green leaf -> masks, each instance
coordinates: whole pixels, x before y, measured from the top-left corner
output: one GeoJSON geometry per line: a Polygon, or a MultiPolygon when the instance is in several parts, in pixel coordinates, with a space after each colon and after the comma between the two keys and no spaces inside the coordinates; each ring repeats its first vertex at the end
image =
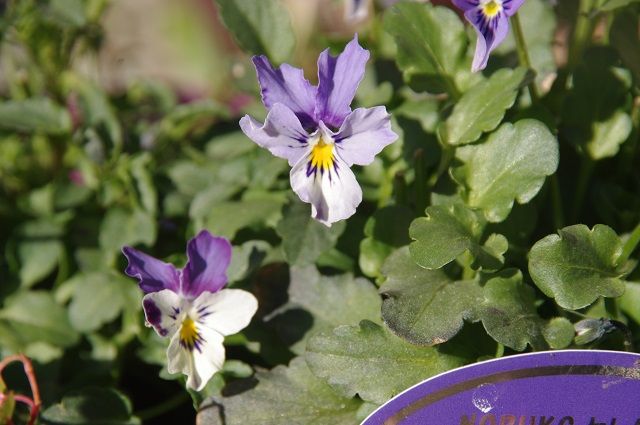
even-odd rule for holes
{"type": "Polygon", "coordinates": [[[346,274],[334,276],[321,276],[314,267],[293,267],[290,272],[291,277],[288,291],[289,301],[271,321],[283,340],[288,343],[294,345],[290,348],[296,353],[302,353],[308,337],[317,333],[330,330],[340,325],[355,323],[363,319],[380,322],[380,314],[381,300],[374,285],[362,278],[355,278],[350,274],[346,274]]]}
{"type": "Polygon", "coordinates": [[[59,240],[43,240],[39,241],[26,241],[19,244],[18,249],[18,254],[21,260],[20,277],[21,285],[25,287],[30,287],[49,275],[56,267],[61,259],[64,252],[64,246],[59,240]]]}
{"type": "Polygon", "coordinates": [[[43,291],[20,291],[7,299],[4,307],[0,312],[0,318],[7,319],[12,327],[17,330],[25,341],[40,341],[61,347],[68,347],[74,345],[78,339],[78,334],[71,326],[67,317],[66,310],[60,305],[56,303],[51,293],[43,291]]]}
{"type": "Polygon", "coordinates": [[[482,290],[476,281],[454,281],[441,270],[432,271],[420,267],[413,262],[407,248],[401,248],[391,255],[386,261],[382,271],[387,278],[380,291],[384,298],[382,306],[382,316],[384,321],[395,334],[415,344],[426,345],[439,344],[449,340],[459,332],[463,325],[464,320],[471,321],[477,320],[477,307],[482,300],[482,290]]]}
{"type": "Polygon", "coordinates": [[[382,208],[378,210],[367,220],[364,230],[365,238],[361,241],[360,246],[359,265],[364,274],[371,277],[376,277],[380,274],[380,270],[385,260],[394,249],[405,245],[410,242],[407,230],[414,216],[413,211],[407,207],[396,205],[382,208]]]}
{"type": "Polygon", "coordinates": [[[632,72],[634,76],[636,86],[640,87],[640,49],[637,48],[640,43],[640,34],[638,31],[638,23],[639,13],[627,8],[623,13],[617,13],[610,28],[610,43],[617,51],[623,62],[632,72]]]}
{"type": "Polygon", "coordinates": [[[621,278],[628,273],[626,264],[618,265],[618,259],[622,252],[622,241],[610,227],[598,224],[591,230],[585,225],[580,224],[563,228],[556,234],[549,235],[537,242],[531,249],[529,256],[529,271],[534,282],[547,296],[554,298],[561,307],[568,309],[578,309],[588,306],[601,296],[608,297],[619,297],[624,291],[625,285],[621,278]]]}
{"type": "Polygon", "coordinates": [[[421,347],[413,345],[394,335],[377,324],[364,320],[359,325],[343,326],[334,329],[333,332],[316,336],[309,340],[305,357],[310,368],[315,375],[326,380],[329,384],[346,397],[359,395],[363,400],[381,404],[413,385],[429,377],[462,365],[465,361],[458,357],[446,355],[431,347],[421,347]]]}
{"type": "Polygon", "coordinates": [[[274,226],[280,217],[283,201],[274,197],[269,198],[238,201],[221,202],[212,208],[204,221],[204,225],[211,233],[232,239],[239,230],[246,227],[260,225],[265,225],[274,226]]]}
{"type": "Polygon", "coordinates": [[[485,132],[494,130],[500,123],[506,112],[514,103],[521,87],[527,83],[528,77],[528,71],[522,67],[514,70],[502,69],[494,73],[490,79],[481,82],[465,93],[455,106],[452,113],[446,121],[446,130],[444,139],[447,144],[454,146],[462,145],[474,142],[485,132]]]}
{"type": "Polygon", "coordinates": [[[152,216],[156,214],[158,201],[157,193],[150,170],[152,163],[151,155],[146,152],[132,159],[130,167],[131,173],[135,180],[137,189],[139,194],[140,202],[145,211],[152,215],[152,216]]]}
{"type": "Polygon", "coordinates": [[[102,325],[115,319],[121,312],[125,303],[125,295],[128,290],[137,290],[133,282],[116,273],[98,272],[81,274],[72,278],[76,287],[68,311],[71,324],[76,330],[84,333],[99,329],[102,325]]]}
{"type": "MultiPolygon", "coordinates": [[[[11,424],[16,404],[13,391],[5,392],[5,388],[2,389],[3,399],[0,405],[0,423],[7,424],[11,424]]],[[[4,388],[4,383],[1,384],[4,388]]]]}
{"type": "Polygon", "coordinates": [[[257,2],[253,0],[215,0],[219,7],[219,12],[223,22],[230,31],[242,49],[253,54],[265,54],[272,60],[278,63],[286,61],[292,54],[295,42],[294,36],[291,27],[288,13],[279,0],[261,0],[257,2]]]}
{"type": "Polygon", "coordinates": [[[19,100],[0,102],[0,127],[18,131],[35,132],[41,132],[49,134],[57,134],[68,133],[71,129],[71,119],[69,114],[66,109],[50,100],[49,98],[40,97],[23,100],[19,100]]]}
{"type": "Polygon", "coordinates": [[[487,333],[498,342],[515,350],[523,351],[529,343],[534,349],[543,349],[546,345],[542,335],[543,322],[536,312],[535,304],[535,293],[533,288],[522,283],[522,274],[519,270],[509,269],[503,271],[488,281],[484,288],[484,301],[480,310],[480,317],[487,333]]]}
{"type": "Polygon", "coordinates": [[[618,153],[620,145],[628,138],[632,130],[632,121],[630,116],[625,112],[618,110],[609,118],[605,121],[594,122],[592,129],[592,136],[586,145],[586,149],[589,155],[592,159],[597,160],[614,156],[618,153]]]}
{"type": "Polygon", "coordinates": [[[600,0],[596,3],[595,8],[599,9],[602,11],[610,11],[627,6],[627,5],[640,2],[640,0],[600,0]]]}
{"type": "Polygon", "coordinates": [[[504,262],[502,255],[506,250],[507,246],[505,238],[497,234],[494,238],[500,238],[501,252],[494,252],[493,246],[488,249],[479,244],[485,224],[484,220],[473,211],[460,204],[454,204],[449,206],[431,206],[426,209],[427,216],[418,218],[412,222],[409,231],[410,237],[415,241],[410,244],[411,255],[417,264],[428,269],[438,269],[454,260],[462,254],[468,251],[475,260],[473,266],[475,268],[483,267],[490,270],[499,269],[504,262]]]}
{"type": "Polygon", "coordinates": [[[467,44],[467,39],[463,24],[455,13],[447,8],[435,7],[428,3],[424,4],[405,2],[397,5],[386,12],[384,24],[385,29],[395,40],[397,47],[397,55],[396,60],[404,75],[405,81],[419,80],[421,86],[432,92],[447,92],[453,96],[457,96],[458,92],[454,82],[454,77],[463,60],[467,44]]]}
{"type": "Polygon", "coordinates": [[[46,17],[64,28],[79,28],[83,26],[88,22],[84,12],[84,3],[80,0],[51,0],[49,4],[49,13],[46,17]]]}
{"type": "Polygon", "coordinates": [[[202,128],[206,128],[217,118],[228,118],[229,114],[227,108],[223,105],[218,103],[212,99],[208,99],[180,105],[173,108],[162,120],[159,125],[161,134],[173,140],[179,140],[189,136],[190,133],[202,128]]]}
{"type": "MultiPolygon", "coordinates": [[[[351,425],[356,423],[356,414],[362,403],[356,399],[343,398],[328,385],[311,373],[303,358],[295,358],[288,367],[279,366],[268,372],[257,372],[255,376],[259,384],[254,388],[239,395],[214,401],[223,403],[225,424],[230,425],[262,424],[277,425],[351,425]]],[[[219,424],[220,419],[217,413],[213,416],[201,413],[198,422],[207,425],[219,424]]]]}
{"type": "Polygon", "coordinates": [[[573,341],[575,334],[575,330],[573,324],[567,319],[563,317],[557,317],[550,320],[543,328],[543,336],[552,349],[563,349],[568,347],[573,341]]]}
{"type": "Polygon", "coordinates": [[[464,146],[456,150],[456,157],[464,164],[452,170],[455,180],[464,185],[464,196],[468,206],[482,209],[487,220],[491,222],[501,222],[508,216],[515,200],[521,204],[527,203],[538,193],[544,182],[545,178],[556,171],[559,160],[558,142],[545,125],[538,121],[530,119],[517,121],[515,125],[508,123],[502,125],[483,142],[479,144],[464,146]]]}
{"type": "Polygon", "coordinates": [[[578,150],[584,152],[593,160],[598,160],[615,155],[618,151],[618,146],[627,139],[631,130],[631,124],[630,119],[626,113],[629,101],[629,78],[621,73],[619,67],[619,58],[616,51],[609,47],[595,47],[590,49],[585,53],[583,62],[576,69],[573,76],[573,86],[565,101],[563,108],[562,133],[578,150]]]}
{"type": "Polygon", "coordinates": [[[106,93],[95,83],[78,75],[69,72],[63,75],[63,82],[65,89],[69,92],[77,92],[79,95],[79,104],[84,125],[88,127],[99,127],[103,128],[114,146],[121,146],[123,141],[122,129],[118,120],[116,113],[113,108],[106,93]]]}
{"type": "Polygon", "coordinates": [[[49,407],[42,413],[42,421],[46,424],[85,425],[136,425],[142,423],[137,418],[133,417],[131,404],[126,397],[114,389],[92,387],[68,393],[60,402],[49,407]]]}
{"type": "Polygon", "coordinates": [[[323,252],[327,251],[334,247],[338,239],[345,229],[345,222],[337,222],[330,228],[320,223],[311,217],[309,205],[298,201],[294,201],[285,207],[282,218],[276,227],[276,231],[281,238],[286,261],[291,265],[304,265],[313,264],[323,252]]]}
{"type": "Polygon", "coordinates": [[[99,241],[102,248],[108,251],[120,251],[123,246],[130,245],[134,245],[142,243],[150,247],[155,242],[157,230],[156,219],[147,212],[140,210],[129,211],[119,208],[111,208],[106,214],[100,226],[99,241]]]}

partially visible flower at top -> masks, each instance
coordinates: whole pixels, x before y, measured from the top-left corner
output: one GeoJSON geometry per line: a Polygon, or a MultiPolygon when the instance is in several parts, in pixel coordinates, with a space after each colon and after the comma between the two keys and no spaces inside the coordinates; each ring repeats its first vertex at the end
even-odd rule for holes
{"type": "Polygon", "coordinates": [[[454,4],[464,12],[465,17],[474,27],[478,35],[475,53],[472,66],[472,71],[476,72],[485,68],[490,54],[505,38],[509,30],[509,18],[515,14],[525,0],[452,0],[454,4]]]}
{"type": "Polygon", "coordinates": [[[345,21],[355,23],[363,20],[367,17],[369,9],[369,0],[345,0],[345,21]]]}
{"type": "Polygon", "coordinates": [[[247,115],[240,120],[240,125],[244,133],[256,143],[276,156],[286,159],[293,168],[290,173],[291,186],[301,200],[312,205],[312,217],[328,226],[337,221],[351,217],[362,200],[362,191],[349,167],[354,164],[367,166],[384,147],[396,140],[397,136],[391,129],[390,117],[384,106],[351,110],[350,106],[358,86],[363,77],[369,52],[358,45],[357,35],[346,46],[343,53],[336,57],[330,55],[328,49],[321,53],[318,60],[318,86],[313,86],[304,78],[302,70],[286,64],[275,70],[265,56],[254,56],[253,60],[260,83],[263,103],[269,112],[263,125],[247,115]]]}
{"type": "Polygon", "coordinates": [[[187,387],[198,391],[202,390],[211,377],[222,368],[225,359],[224,336],[235,334],[248,325],[257,308],[258,303],[255,297],[247,291],[235,289],[222,289],[227,283],[226,271],[231,259],[231,246],[226,239],[212,236],[208,231],[202,231],[187,243],[188,262],[183,269],[177,269],[172,265],[161,261],[130,247],[126,247],[122,250],[128,261],[125,273],[138,279],[140,287],[144,293],[143,306],[147,326],[152,326],[159,335],[170,339],[167,355],[169,373],[182,373],[188,376],[187,387]]]}

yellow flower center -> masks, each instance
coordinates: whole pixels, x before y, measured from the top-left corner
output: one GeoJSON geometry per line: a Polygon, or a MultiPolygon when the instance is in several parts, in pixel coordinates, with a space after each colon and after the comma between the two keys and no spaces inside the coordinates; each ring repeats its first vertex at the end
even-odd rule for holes
{"type": "Polygon", "coordinates": [[[180,330],[180,340],[182,345],[186,348],[193,350],[194,347],[199,339],[197,328],[195,322],[191,318],[187,316],[183,321],[180,330]]]}
{"type": "Polygon", "coordinates": [[[333,149],[334,147],[332,143],[326,143],[321,139],[313,148],[311,154],[311,164],[312,168],[316,167],[321,170],[323,169],[327,170],[333,165],[334,159],[333,149]]]}
{"type": "Polygon", "coordinates": [[[483,12],[487,17],[491,18],[495,16],[502,11],[502,6],[501,1],[497,0],[490,0],[482,5],[482,8],[483,12]]]}

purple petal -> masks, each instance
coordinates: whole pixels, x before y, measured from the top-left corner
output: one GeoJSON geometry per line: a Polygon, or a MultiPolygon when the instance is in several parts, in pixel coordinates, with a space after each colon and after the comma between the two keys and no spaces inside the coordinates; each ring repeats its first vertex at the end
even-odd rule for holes
{"type": "Polygon", "coordinates": [[[514,15],[523,4],[525,0],[503,0],[502,7],[504,8],[505,14],[509,17],[514,15]]]}
{"type": "Polygon", "coordinates": [[[465,12],[468,10],[478,7],[480,1],[476,0],[452,0],[453,4],[457,7],[465,12]]]}
{"type": "Polygon", "coordinates": [[[473,25],[478,36],[472,67],[472,71],[476,72],[485,68],[490,54],[504,39],[508,33],[509,27],[508,19],[505,14],[501,12],[495,17],[490,19],[486,17],[481,9],[475,9],[465,12],[465,16],[473,25]]]}
{"type": "Polygon", "coordinates": [[[360,165],[367,165],[372,162],[377,154],[381,152],[384,147],[394,142],[399,136],[391,130],[390,116],[387,112],[384,106],[370,108],[359,108],[353,111],[345,120],[337,134],[334,137],[337,149],[339,150],[341,158],[345,161],[348,166],[355,164],[360,165]]]}
{"type": "Polygon", "coordinates": [[[208,231],[203,230],[194,238],[189,241],[187,247],[187,251],[188,261],[183,271],[182,293],[189,298],[196,298],[204,291],[215,292],[219,291],[227,282],[226,271],[229,265],[231,258],[231,245],[227,239],[220,237],[214,237],[208,231]]]}
{"type": "Polygon", "coordinates": [[[321,53],[318,60],[318,74],[319,82],[315,113],[317,119],[334,128],[339,128],[345,118],[351,111],[350,105],[355,95],[358,86],[364,75],[366,62],[369,58],[369,52],[359,45],[357,35],[355,35],[353,40],[347,44],[342,54],[337,57],[330,56],[328,49],[321,53]]]}
{"type": "Polygon", "coordinates": [[[179,274],[173,265],[161,261],[131,247],[124,247],[122,251],[128,261],[128,265],[125,271],[127,275],[138,279],[140,287],[145,294],[156,292],[167,289],[177,292],[180,284],[179,274]]]}
{"type": "Polygon", "coordinates": [[[306,151],[309,136],[303,128],[300,122],[294,113],[287,107],[277,102],[270,110],[263,125],[246,114],[240,121],[240,127],[245,134],[258,145],[269,150],[274,155],[288,160],[292,167],[306,151]]]}
{"type": "Polygon", "coordinates": [[[253,61],[261,88],[262,100],[266,108],[269,109],[278,103],[282,103],[294,112],[304,126],[308,128],[315,126],[316,122],[314,115],[316,93],[317,89],[306,80],[301,69],[293,67],[287,64],[282,64],[279,69],[274,69],[265,56],[253,56],[253,61]]]}

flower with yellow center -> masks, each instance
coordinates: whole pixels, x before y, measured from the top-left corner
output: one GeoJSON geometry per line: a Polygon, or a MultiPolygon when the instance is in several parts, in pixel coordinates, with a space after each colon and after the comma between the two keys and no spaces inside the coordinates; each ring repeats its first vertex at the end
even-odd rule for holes
{"type": "Polygon", "coordinates": [[[526,0],[452,0],[455,5],[464,11],[464,16],[474,27],[478,36],[472,66],[472,71],[476,72],[485,68],[487,64],[490,53],[504,40],[509,30],[509,18],[514,15],[526,0]]]}
{"type": "Polygon", "coordinates": [[[159,335],[170,339],[167,355],[169,373],[182,373],[187,375],[187,387],[198,391],[202,390],[211,377],[222,368],[225,360],[224,337],[238,332],[248,325],[257,308],[257,299],[248,292],[237,289],[222,289],[227,281],[226,273],[231,257],[231,246],[226,239],[213,236],[206,231],[202,231],[187,243],[187,255],[189,260],[183,269],[178,270],[172,265],[156,259],[127,246],[122,250],[130,263],[124,273],[139,280],[140,288],[144,291],[143,306],[147,325],[152,326],[159,335]]]}

